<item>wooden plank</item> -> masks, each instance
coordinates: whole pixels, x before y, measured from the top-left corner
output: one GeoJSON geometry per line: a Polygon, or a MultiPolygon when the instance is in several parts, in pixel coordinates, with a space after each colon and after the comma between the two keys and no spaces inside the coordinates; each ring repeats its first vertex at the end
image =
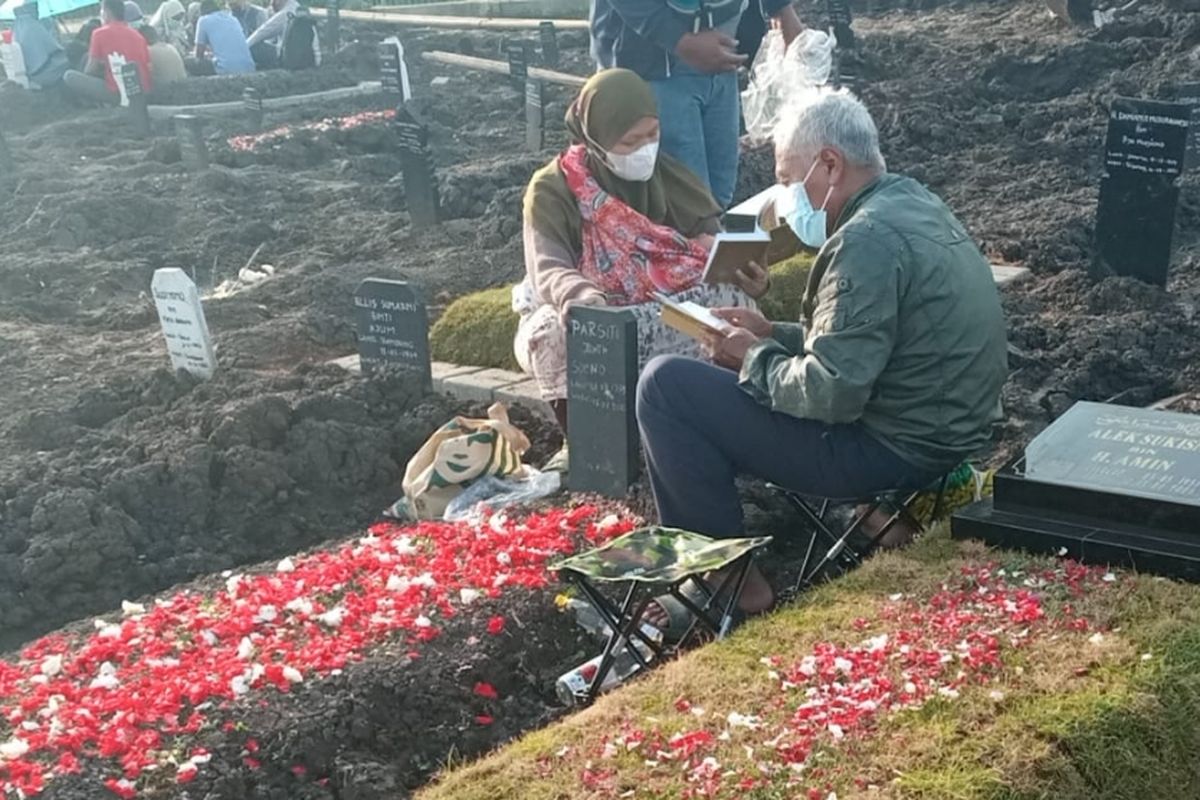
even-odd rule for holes
{"type": "MultiPolygon", "coordinates": [[[[505,62],[440,51],[429,51],[421,54],[422,59],[433,62],[459,66],[475,70],[510,75],[509,63],[505,62]]],[[[587,78],[530,66],[528,70],[528,77],[549,82],[575,87],[582,87],[586,82],[587,78]]]]}

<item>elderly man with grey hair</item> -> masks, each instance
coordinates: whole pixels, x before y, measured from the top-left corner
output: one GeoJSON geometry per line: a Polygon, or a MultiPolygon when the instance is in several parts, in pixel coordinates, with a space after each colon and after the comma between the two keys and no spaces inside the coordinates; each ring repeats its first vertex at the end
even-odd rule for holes
{"type": "MultiPolygon", "coordinates": [[[[732,327],[708,343],[714,364],[668,356],[649,363],[638,386],[637,412],[659,515],[663,524],[723,538],[743,535],[742,510],[734,479],[739,472],[754,475],[804,494],[853,500],[891,489],[921,488],[988,443],[991,424],[999,419],[999,397],[1006,375],[1005,323],[989,264],[950,209],[916,180],[887,173],[875,126],[865,106],[845,91],[815,90],[790,110],[775,133],[776,169],[781,196],[780,215],[803,243],[817,252],[802,301],[802,320],[773,323],[754,310],[716,310],[732,327]]],[[[759,612],[774,603],[773,591],[756,572],[741,599],[744,611],[759,612]]],[[[668,597],[646,614],[651,623],[672,629],[677,623],[668,597]]]]}

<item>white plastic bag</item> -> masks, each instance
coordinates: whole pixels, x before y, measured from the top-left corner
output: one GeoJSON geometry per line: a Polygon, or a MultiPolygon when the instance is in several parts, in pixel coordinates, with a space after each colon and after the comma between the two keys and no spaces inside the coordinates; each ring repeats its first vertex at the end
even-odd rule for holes
{"type": "Polygon", "coordinates": [[[782,32],[773,28],[767,33],[752,67],[749,86],[742,94],[742,105],[747,131],[752,141],[761,142],[770,139],[783,110],[794,97],[811,88],[826,84],[831,73],[835,40],[828,32],[812,29],[805,30],[785,49],[782,32]]]}

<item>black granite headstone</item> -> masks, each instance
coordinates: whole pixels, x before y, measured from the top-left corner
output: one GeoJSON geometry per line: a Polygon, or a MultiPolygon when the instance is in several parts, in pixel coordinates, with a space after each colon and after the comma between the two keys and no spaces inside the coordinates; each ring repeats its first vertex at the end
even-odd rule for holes
{"type": "Polygon", "coordinates": [[[511,42],[506,42],[505,49],[509,68],[510,80],[513,86],[523,92],[528,74],[529,56],[528,47],[525,42],[511,42]]]}
{"type": "Polygon", "coordinates": [[[0,131],[0,182],[2,182],[15,171],[15,166],[12,155],[2,131],[0,131]]]}
{"type": "Polygon", "coordinates": [[[439,223],[440,201],[432,157],[428,145],[428,129],[403,105],[396,110],[395,125],[401,158],[406,203],[413,225],[419,227],[427,227],[439,223]]]}
{"type": "Polygon", "coordinates": [[[378,47],[378,53],[382,87],[385,93],[403,96],[400,60],[401,62],[400,49],[392,42],[381,42],[378,47]]]}
{"type": "Polygon", "coordinates": [[[1185,170],[1191,170],[1200,164],[1200,83],[1190,83],[1177,86],[1174,93],[1175,101],[1180,104],[1188,106],[1190,110],[1190,123],[1187,139],[1185,161],[1185,170]]]}
{"type": "Polygon", "coordinates": [[[955,538],[979,538],[991,544],[1043,552],[1057,552],[1090,562],[1119,564],[1195,580],[1200,578],[1200,436],[1200,416],[1081,401],[1071,408],[1029,444],[1022,459],[995,475],[994,497],[960,511],[953,517],[952,530],[955,538]]]}
{"type": "Polygon", "coordinates": [[[539,38],[542,54],[542,64],[551,68],[557,68],[560,61],[556,30],[554,23],[547,20],[539,23],[539,38]]]}
{"type": "Polygon", "coordinates": [[[856,38],[852,29],[852,15],[848,0],[826,0],[830,28],[833,30],[838,48],[853,49],[856,45],[856,38]]]}
{"type": "Polygon", "coordinates": [[[209,165],[209,154],[204,138],[201,119],[193,115],[180,114],[173,117],[176,135],[179,144],[182,161],[189,169],[198,170],[206,169],[209,165]]]}
{"type": "Polygon", "coordinates": [[[1110,110],[1106,142],[1105,165],[1102,177],[1096,223],[1096,251],[1092,267],[1093,276],[1119,275],[1136,277],[1151,284],[1165,285],[1171,253],[1176,210],[1179,192],[1177,180],[1182,173],[1191,112],[1186,105],[1116,97],[1110,110]]]}
{"type": "Polygon", "coordinates": [[[150,122],[146,97],[144,93],[139,70],[136,63],[129,62],[122,65],[120,71],[120,79],[124,87],[126,96],[128,100],[128,111],[130,120],[136,136],[144,138],[150,135],[150,122]]]}
{"type": "Polygon", "coordinates": [[[571,468],[568,479],[571,490],[595,492],[611,497],[624,497],[629,486],[637,476],[640,454],[635,415],[635,392],[638,373],[637,322],[628,311],[591,307],[572,307],[569,313],[567,343],[568,380],[568,437],[571,453],[571,468]]]}
{"type": "Polygon", "coordinates": [[[340,4],[341,0],[327,0],[326,7],[326,34],[325,38],[330,52],[335,53],[340,49],[340,4]]]}
{"type": "Polygon", "coordinates": [[[250,124],[253,129],[257,131],[262,129],[264,120],[264,106],[262,97],[260,91],[253,87],[246,87],[243,92],[243,106],[250,124]]]}
{"type": "Polygon", "coordinates": [[[367,279],[360,284],[354,294],[359,352],[363,373],[369,375],[385,368],[411,370],[418,376],[427,391],[432,390],[431,361],[428,337],[429,326],[427,309],[423,301],[411,285],[404,282],[381,279],[367,279]]]}
{"type": "Polygon", "coordinates": [[[545,143],[545,130],[544,107],[545,101],[544,82],[534,79],[527,79],[525,86],[526,134],[526,145],[528,149],[536,152],[541,150],[545,143]]]}

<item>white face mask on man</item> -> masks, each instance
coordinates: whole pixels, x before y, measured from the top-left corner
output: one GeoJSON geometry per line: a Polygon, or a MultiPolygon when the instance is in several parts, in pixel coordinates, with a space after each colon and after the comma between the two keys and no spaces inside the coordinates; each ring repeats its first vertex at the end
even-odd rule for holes
{"type": "Polygon", "coordinates": [[[627,181],[640,182],[648,181],[653,175],[657,161],[659,140],[648,143],[627,154],[620,154],[605,150],[604,155],[605,161],[616,176],[627,181]]]}

